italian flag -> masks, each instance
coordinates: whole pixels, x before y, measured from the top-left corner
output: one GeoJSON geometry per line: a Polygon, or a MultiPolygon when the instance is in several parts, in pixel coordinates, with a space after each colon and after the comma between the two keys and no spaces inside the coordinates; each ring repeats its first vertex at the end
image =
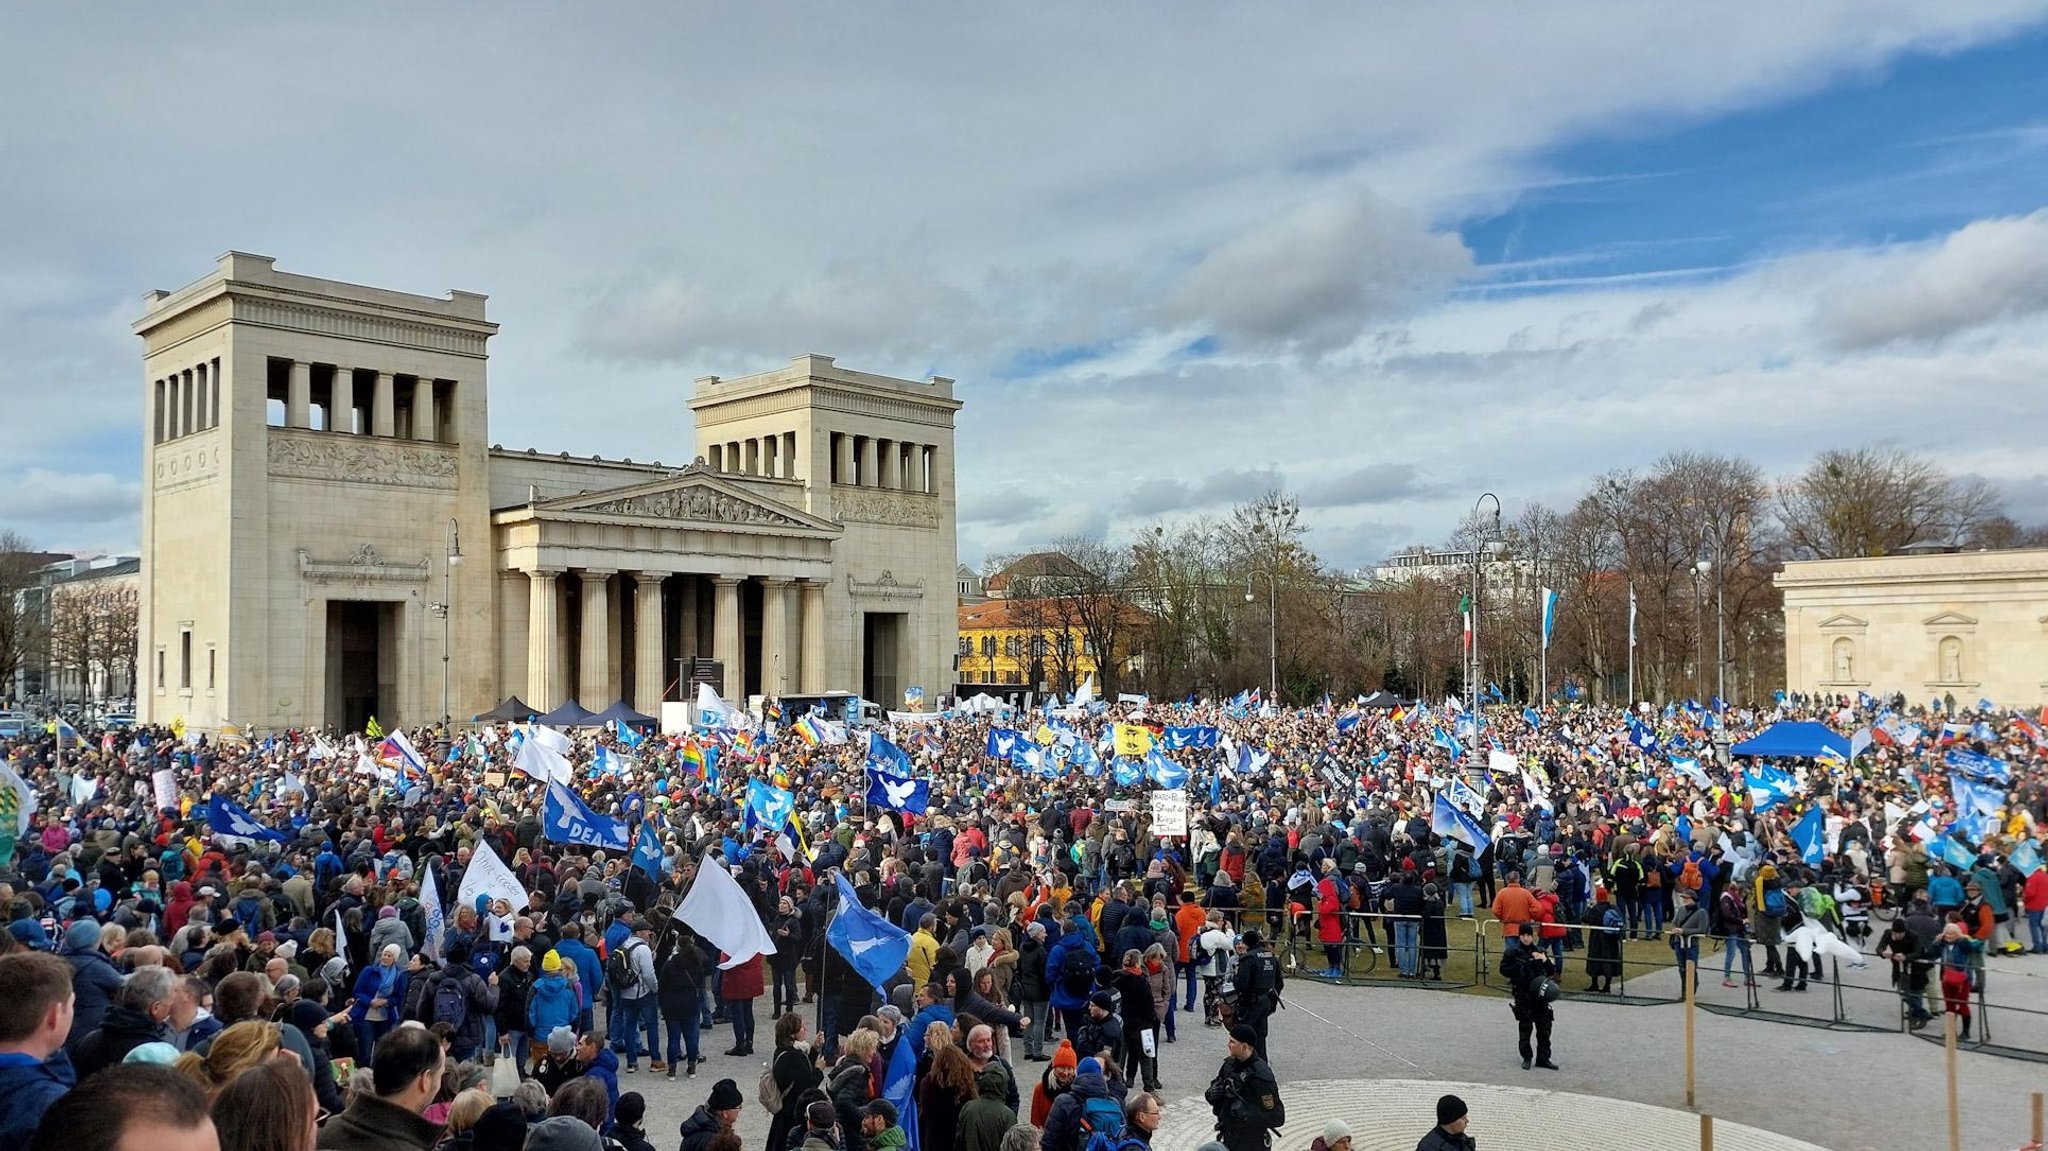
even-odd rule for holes
{"type": "Polygon", "coordinates": [[[1472,602],[1470,595],[1463,595],[1460,600],[1460,607],[1463,623],[1463,642],[1465,650],[1469,652],[1472,646],[1473,630],[1472,602]]]}

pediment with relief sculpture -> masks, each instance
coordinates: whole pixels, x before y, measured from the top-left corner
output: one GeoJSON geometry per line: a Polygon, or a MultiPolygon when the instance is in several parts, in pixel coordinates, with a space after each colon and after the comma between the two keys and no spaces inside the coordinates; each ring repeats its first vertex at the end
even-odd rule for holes
{"type": "Polygon", "coordinates": [[[621,517],[673,523],[686,523],[741,530],[755,528],[839,535],[840,526],[792,507],[761,498],[715,476],[707,470],[699,473],[694,467],[661,480],[540,501],[532,506],[544,516],[563,513],[621,517]]]}

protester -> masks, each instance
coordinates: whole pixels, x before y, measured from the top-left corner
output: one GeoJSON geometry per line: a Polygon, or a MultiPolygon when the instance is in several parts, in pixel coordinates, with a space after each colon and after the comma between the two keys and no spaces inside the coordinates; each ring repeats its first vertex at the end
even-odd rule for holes
{"type": "Polygon", "coordinates": [[[107,1069],[50,1104],[32,1141],[0,1141],[0,1146],[36,1151],[223,1151],[203,1092],[187,1078],[167,1068],[142,1064],[128,1064],[107,1069]]]}
{"type": "Polygon", "coordinates": [[[1436,1103],[1436,1126],[1419,1141],[1416,1151],[1475,1151],[1476,1141],[1465,1132],[1469,1122],[1468,1109],[1464,1101],[1456,1095],[1445,1094],[1436,1103]]]}

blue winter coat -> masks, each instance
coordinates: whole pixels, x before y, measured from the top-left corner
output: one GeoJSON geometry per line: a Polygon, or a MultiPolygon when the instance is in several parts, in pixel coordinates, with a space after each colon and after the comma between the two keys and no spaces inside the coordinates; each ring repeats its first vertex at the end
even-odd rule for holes
{"type": "Polygon", "coordinates": [[[74,1071],[67,1055],[60,1051],[48,1060],[39,1062],[27,1054],[13,1053],[0,1054],[0,1148],[26,1147],[48,1108],[71,1089],[75,1082],[74,1071]]]}
{"type": "MultiPolygon", "coordinates": [[[[1051,1006],[1057,1010],[1078,1010],[1087,1004],[1087,993],[1075,994],[1066,989],[1060,976],[1064,968],[1067,953],[1072,950],[1081,950],[1089,956],[1091,969],[1101,966],[1099,954],[1089,940],[1085,931],[1073,931],[1063,936],[1048,951],[1046,961],[1046,978],[1051,990],[1051,1006]]],[[[1091,982],[1090,993],[1094,989],[1091,982]]]]}
{"type": "Polygon", "coordinates": [[[604,980],[603,964],[596,951],[581,941],[564,940],[556,944],[555,950],[563,959],[572,961],[576,966],[578,979],[584,991],[584,1004],[594,1005],[604,980]]]}
{"type": "MultiPolygon", "coordinates": [[[[353,988],[350,1014],[352,1022],[360,1023],[366,1019],[373,999],[377,998],[382,982],[379,965],[372,964],[359,975],[353,988]]],[[[411,973],[401,966],[398,971],[386,1003],[387,1021],[394,1025],[402,1019],[411,973]]]]}
{"type": "Polygon", "coordinates": [[[578,1013],[576,993],[562,973],[544,974],[535,980],[529,991],[526,1016],[529,1030],[536,1041],[545,1041],[556,1027],[567,1026],[573,1027],[578,1013]]]}

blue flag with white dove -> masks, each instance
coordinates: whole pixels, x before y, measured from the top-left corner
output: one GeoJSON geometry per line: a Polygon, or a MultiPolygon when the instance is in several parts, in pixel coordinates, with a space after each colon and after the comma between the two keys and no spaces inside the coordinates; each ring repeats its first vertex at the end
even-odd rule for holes
{"type": "Polygon", "coordinates": [[[855,891],[842,874],[834,872],[839,898],[839,907],[827,930],[827,940],[867,982],[878,989],[904,965],[911,948],[910,935],[888,921],[886,917],[864,907],[855,891]]]}
{"type": "Polygon", "coordinates": [[[630,844],[627,828],[622,821],[596,813],[571,791],[560,784],[550,782],[544,803],[544,831],[549,841],[620,851],[627,850],[630,844]]]}
{"type": "Polygon", "coordinates": [[[880,770],[871,764],[867,768],[866,801],[871,808],[881,808],[921,815],[929,809],[930,781],[898,776],[880,770]]]}

